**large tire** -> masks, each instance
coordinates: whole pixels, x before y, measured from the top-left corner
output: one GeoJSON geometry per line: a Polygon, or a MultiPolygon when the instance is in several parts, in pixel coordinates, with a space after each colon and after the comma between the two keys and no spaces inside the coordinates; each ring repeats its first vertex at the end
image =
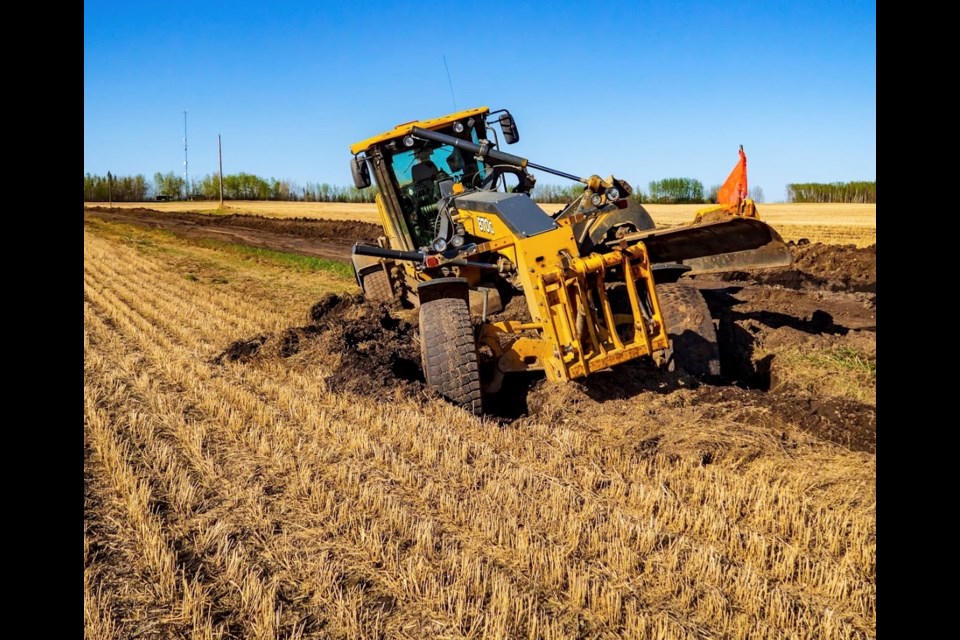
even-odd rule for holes
{"type": "Polygon", "coordinates": [[[477,416],[482,415],[481,390],[476,342],[467,304],[464,300],[456,298],[445,298],[421,304],[419,314],[419,324],[422,362],[427,385],[434,388],[454,404],[477,416]]]}
{"type": "Polygon", "coordinates": [[[387,273],[381,268],[370,272],[361,276],[362,287],[365,298],[370,301],[389,303],[394,300],[394,294],[391,281],[387,273]]]}
{"type": "Polygon", "coordinates": [[[699,290],[687,282],[656,284],[656,291],[671,342],[672,352],[670,356],[672,363],[693,375],[705,379],[714,379],[720,375],[720,358],[716,333],[708,306],[699,290]]]}

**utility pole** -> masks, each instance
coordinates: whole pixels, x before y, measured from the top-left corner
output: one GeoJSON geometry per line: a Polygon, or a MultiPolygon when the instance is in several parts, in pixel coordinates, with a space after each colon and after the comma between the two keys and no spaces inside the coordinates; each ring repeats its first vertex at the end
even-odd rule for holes
{"type": "Polygon", "coordinates": [[[110,171],[107,172],[108,184],[108,194],[109,208],[112,209],[112,175],[110,171]]]}
{"type": "Polygon", "coordinates": [[[220,202],[219,207],[222,209],[224,206],[224,194],[223,178],[222,167],[222,157],[221,136],[222,135],[218,134],[218,149],[219,171],[219,190],[220,202]]]}
{"type": "Polygon", "coordinates": [[[184,180],[185,178],[184,187],[184,198],[187,199],[189,195],[189,183],[187,147],[187,109],[183,110],[184,118],[184,180]]]}

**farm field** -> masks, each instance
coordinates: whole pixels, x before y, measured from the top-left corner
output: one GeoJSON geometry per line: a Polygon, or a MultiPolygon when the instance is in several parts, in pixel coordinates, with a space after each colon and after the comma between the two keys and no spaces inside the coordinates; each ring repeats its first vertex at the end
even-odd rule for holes
{"type": "MultiPolygon", "coordinates": [[[[876,243],[876,204],[818,204],[775,203],[757,205],[761,218],[776,227],[786,241],[805,238],[811,241],[835,244],[854,244],[862,248],[876,243]]],[[[220,215],[231,214],[245,214],[281,218],[317,218],[378,223],[375,204],[243,201],[230,201],[224,210],[218,210],[216,202],[171,202],[115,203],[113,207],[128,209],[144,208],[166,212],[196,212],[220,215]]],[[[695,211],[706,205],[668,205],[646,204],[645,207],[659,226],[670,226],[686,223],[693,219],[695,211]]],[[[555,212],[561,205],[543,203],[542,208],[549,212],[555,212]]],[[[107,203],[85,203],[85,207],[107,207],[107,203]]]]}
{"type": "MultiPolygon", "coordinates": [[[[714,386],[633,363],[566,386],[526,377],[513,380],[508,400],[480,421],[430,396],[419,371],[415,313],[364,304],[343,258],[354,241],[378,236],[373,206],[274,202],[250,211],[230,210],[275,217],[202,215],[159,202],[84,214],[84,625],[86,638],[732,638],[863,639],[876,637],[876,206],[825,213],[827,205],[760,205],[761,214],[779,230],[811,226],[813,243],[793,247],[796,265],[786,273],[738,274],[736,280],[697,279],[718,324],[725,379],[714,386]]],[[[649,207],[659,224],[686,222],[689,211],[649,207]]]]}

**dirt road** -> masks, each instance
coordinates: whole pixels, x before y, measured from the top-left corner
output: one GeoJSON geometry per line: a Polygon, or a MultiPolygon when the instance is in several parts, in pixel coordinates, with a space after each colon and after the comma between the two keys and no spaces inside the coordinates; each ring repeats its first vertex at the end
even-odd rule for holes
{"type": "Polygon", "coordinates": [[[315,257],[345,261],[349,259],[351,246],[358,241],[373,241],[382,233],[377,225],[361,222],[299,218],[281,219],[239,214],[220,216],[186,212],[161,212],[149,209],[108,209],[98,208],[85,209],[85,216],[93,216],[107,221],[132,224],[169,231],[178,235],[191,238],[207,238],[315,257]]]}

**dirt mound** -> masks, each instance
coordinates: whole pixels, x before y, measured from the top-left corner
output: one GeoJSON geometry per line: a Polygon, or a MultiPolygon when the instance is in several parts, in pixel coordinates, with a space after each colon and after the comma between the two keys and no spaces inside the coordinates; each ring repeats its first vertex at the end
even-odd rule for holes
{"type": "Polygon", "coordinates": [[[232,343],[223,351],[214,358],[213,362],[217,364],[222,364],[223,362],[248,361],[258,354],[268,339],[267,335],[259,335],[253,338],[237,340],[232,343]]]}
{"type": "Polygon", "coordinates": [[[332,363],[332,371],[325,381],[332,390],[346,391],[379,397],[385,390],[415,392],[422,389],[423,383],[418,342],[415,337],[413,324],[385,305],[366,302],[360,294],[344,295],[329,294],[313,305],[308,315],[310,321],[307,325],[289,328],[274,336],[259,335],[253,338],[235,341],[213,359],[214,363],[233,362],[250,362],[260,358],[278,357],[291,360],[295,366],[314,366],[321,361],[326,365],[332,363]]]}
{"type": "MultiPolygon", "coordinates": [[[[293,235],[305,238],[313,238],[345,242],[351,244],[357,241],[374,241],[382,232],[379,226],[364,222],[337,220],[298,218],[278,219],[239,214],[232,214],[225,216],[214,216],[212,222],[213,226],[243,227],[293,235]]],[[[211,218],[200,214],[189,214],[201,218],[211,218]]]]}
{"type": "Polygon", "coordinates": [[[818,277],[831,284],[834,290],[876,292],[876,244],[863,248],[858,248],[852,244],[844,246],[802,242],[791,247],[795,260],[795,268],[814,277],[818,277]]]}
{"type": "Polygon", "coordinates": [[[802,240],[798,243],[788,243],[794,258],[794,264],[788,269],[731,272],[718,277],[725,281],[744,281],[758,284],[777,285],[794,289],[817,290],[836,292],[855,292],[876,293],[876,244],[862,249],[852,245],[834,245],[819,243],[810,243],[802,240]]]}
{"type": "Polygon", "coordinates": [[[414,325],[409,321],[392,313],[388,305],[365,302],[360,294],[342,297],[331,295],[316,303],[309,314],[314,324],[310,328],[317,339],[311,348],[325,354],[339,354],[339,361],[328,381],[332,389],[375,395],[386,389],[405,388],[411,392],[422,388],[423,376],[420,366],[419,344],[414,334],[414,325]]]}
{"type": "Polygon", "coordinates": [[[786,352],[807,351],[827,354],[836,351],[854,351],[875,362],[876,358],[876,317],[875,298],[874,294],[810,292],[771,287],[739,286],[716,281],[700,288],[717,323],[722,369],[728,381],[762,390],[770,390],[773,385],[771,366],[775,357],[786,352]]]}

